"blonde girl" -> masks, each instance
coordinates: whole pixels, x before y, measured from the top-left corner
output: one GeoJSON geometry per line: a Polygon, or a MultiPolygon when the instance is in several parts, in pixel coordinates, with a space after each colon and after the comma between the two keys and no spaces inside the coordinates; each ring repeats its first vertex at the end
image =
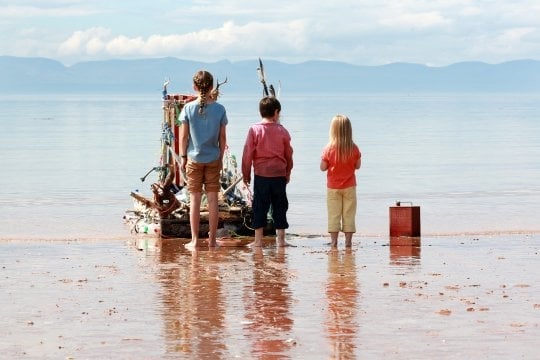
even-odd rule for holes
{"type": "Polygon", "coordinates": [[[357,201],[356,200],[356,178],[355,171],[361,167],[361,153],[358,147],[353,141],[352,128],[351,123],[348,117],[343,115],[337,115],[332,118],[330,126],[329,137],[329,141],[322,151],[320,167],[321,171],[327,171],[327,199],[328,229],[331,239],[331,248],[337,248],[338,238],[339,231],[344,232],[345,236],[345,248],[352,248],[352,235],[356,232],[355,221],[357,201]]]}

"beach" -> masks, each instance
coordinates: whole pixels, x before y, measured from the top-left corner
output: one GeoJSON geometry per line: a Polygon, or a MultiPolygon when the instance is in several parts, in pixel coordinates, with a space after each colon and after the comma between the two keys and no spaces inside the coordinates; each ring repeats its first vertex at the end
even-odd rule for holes
{"type": "Polygon", "coordinates": [[[337,251],[330,251],[326,236],[307,237],[289,234],[287,240],[297,247],[276,248],[268,238],[260,253],[247,246],[189,251],[184,248],[185,239],[162,240],[141,236],[110,240],[75,239],[58,241],[4,240],[0,243],[2,297],[0,343],[2,358],[49,359],[173,359],[263,359],[381,359],[536,359],[540,329],[540,291],[537,271],[540,247],[540,235],[524,233],[421,237],[421,246],[390,246],[389,237],[355,237],[351,251],[344,250],[342,237],[337,251]]]}
{"type": "MultiPolygon", "coordinates": [[[[38,102],[28,102],[26,97],[0,96],[3,110],[0,121],[3,125],[0,188],[0,273],[1,301],[0,358],[15,359],[521,359],[538,359],[540,296],[538,271],[540,239],[537,217],[540,210],[539,94],[345,94],[329,96],[305,94],[283,96],[283,122],[292,135],[295,162],[287,194],[289,198],[287,241],[297,246],[279,250],[269,241],[260,253],[246,246],[188,251],[183,246],[188,240],[173,239],[161,240],[130,232],[122,218],[132,207],[131,190],[147,194],[157,175],[153,173],[144,183],[140,177],[159,163],[162,112],[160,92],[146,95],[49,95],[38,102]],[[328,139],[328,121],[338,111],[350,116],[362,155],[362,166],[357,175],[357,228],[351,252],[344,251],[342,237],[337,253],[328,249],[325,174],[319,170],[320,152],[328,139]],[[421,207],[421,246],[394,246],[389,236],[389,209],[399,201],[421,207]]],[[[239,161],[247,129],[257,118],[258,95],[227,94],[222,98],[230,116],[228,145],[239,161]]]]}

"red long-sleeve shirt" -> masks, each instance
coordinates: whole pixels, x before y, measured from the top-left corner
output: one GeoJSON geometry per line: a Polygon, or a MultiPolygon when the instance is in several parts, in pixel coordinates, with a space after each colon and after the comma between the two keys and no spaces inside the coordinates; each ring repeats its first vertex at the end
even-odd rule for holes
{"type": "Polygon", "coordinates": [[[291,138],[289,132],[280,123],[263,122],[252,125],[248,132],[243,151],[242,162],[242,171],[244,182],[251,183],[251,169],[253,165],[255,175],[266,177],[280,177],[284,176],[289,180],[291,171],[293,167],[293,150],[291,144],[291,138]]]}

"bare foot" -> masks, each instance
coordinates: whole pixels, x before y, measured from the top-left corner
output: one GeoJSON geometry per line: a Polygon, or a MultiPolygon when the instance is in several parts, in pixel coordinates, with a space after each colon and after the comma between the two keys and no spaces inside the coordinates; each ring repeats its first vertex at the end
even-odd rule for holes
{"type": "Polygon", "coordinates": [[[285,241],[281,242],[278,242],[277,245],[279,247],[296,247],[298,246],[289,243],[285,241]]]}
{"type": "Polygon", "coordinates": [[[262,248],[262,241],[255,241],[249,245],[250,247],[255,248],[262,248]]]}
{"type": "Polygon", "coordinates": [[[345,235],[345,247],[347,248],[351,248],[352,246],[352,239],[353,233],[349,232],[346,232],[345,235]]]}
{"type": "Polygon", "coordinates": [[[194,249],[198,247],[198,241],[193,239],[190,242],[184,245],[186,247],[184,248],[190,249],[194,249]]]}

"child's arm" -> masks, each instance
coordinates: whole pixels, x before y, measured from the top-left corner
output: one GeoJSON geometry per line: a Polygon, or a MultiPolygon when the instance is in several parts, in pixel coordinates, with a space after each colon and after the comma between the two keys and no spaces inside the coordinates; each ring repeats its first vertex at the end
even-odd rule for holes
{"type": "Polygon", "coordinates": [[[254,145],[252,137],[252,129],[250,128],[247,135],[243,150],[242,158],[242,162],[241,166],[243,179],[244,184],[249,187],[251,180],[251,171],[253,160],[254,145]]]}
{"type": "Polygon", "coordinates": [[[321,159],[320,166],[320,170],[322,171],[326,171],[328,168],[328,162],[323,159],[321,159]]]}
{"type": "Polygon", "coordinates": [[[220,155],[220,159],[224,159],[223,158],[227,145],[226,131],[226,127],[225,125],[221,125],[220,129],[219,138],[220,155]]]}
{"type": "Polygon", "coordinates": [[[359,148],[355,145],[355,148],[356,156],[358,156],[358,158],[355,164],[355,169],[360,169],[361,165],[361,157],[362,155],[359,148]]]}
{"type": "Polygon", "coordinates": [[[184,171],[186,166],[187,160],[187,152],[189,136],[189,124],[185,122],[183,122],[180,128],[180,132],[179,145],[181,160],[182,161],[181,166],[181,170],[184,171]]]}
{"type": "Polygon", "coordinates": [[[293,149],[290,143],[290,138],[289,141],[286,145],[285,157],[287,161],[286,170],[286,176],[287,184],[288,184],[290,180],[290,176],[293,166],[293,149]]]}

